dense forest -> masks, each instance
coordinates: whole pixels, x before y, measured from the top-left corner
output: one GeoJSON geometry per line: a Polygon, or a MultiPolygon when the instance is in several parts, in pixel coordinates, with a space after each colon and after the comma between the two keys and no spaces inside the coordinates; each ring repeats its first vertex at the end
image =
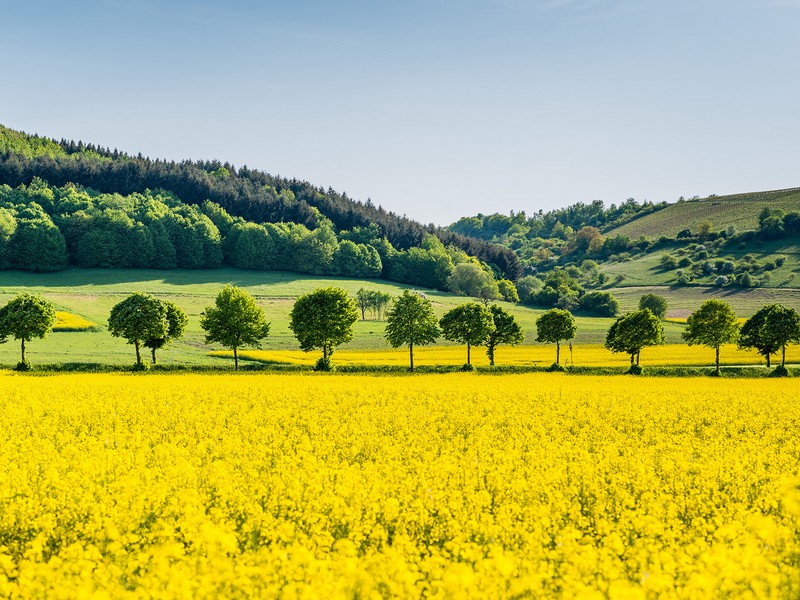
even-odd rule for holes
{"type": "MultiPolygon", "coordinates": [[[[379,276],[410,283],[442,288],[453,265],[461,254],[475,257],[498,277],[516,280],[522,271],[518,256],[506,247],[431,225],[426,226],[386,210],[370,201],[355,201],[343,193],[316,187],[305,181],[281,178],[259,171],[214,161],[165,161],[127,154],[81,142],[51,140],[22,133],[0,126],[0,183],[17,192],[17,197],[6,189],[4,203],[19,206],[19,200],[47,187],[59,201],[71,184],[73,192],[96,198],[109,194],[128,199],[118,210],[125,212],[141,231],[148,226],[148,209],[138,195],[172,206],[176,215],[193,223],[192,227],[201,229],[209,226],[199,215],[207,218],[219,231],[221,247],[202,258],[183,260],[185,266],[212,266],[221,260],[236,264],[228,234],[237,233],[247,222],[275,233],[276,227],[267,228],[265,224],[274,224],[289,237],[300,227],[320,238],[350,242],[371,246],[386,262],[379,276]],[[227,231],[228,219],[239,220],[239,229],[227,231]],[[392,251],[402,258],[391,261],[392,251]]],[[[62,229],[60,208],[45,201],[38,206],[64,235],[68,262],[86,264],[69,231],[62,229]]],[[[158,264],[164,258],[156,251],[155,263],[137,260],[158,267],[173,264],[169,258],[158,264]]],[[[106,197],[96,201],[96,211],[108,210],[106,197]]],[[[40,215],[21,214],[19,220],[43,221],[40,215]]],[[[125,261],[109,260],[109,266],[124,266],[125,261]]],[[[176,248],[175,264],[182,266],[180,251],[176,248]]],[[[47,263],[49,268],[66,261],[52,260],[47,263]]],[[[336,272],[334,267],[318,267],[324,272],[336,272]]],[[[259,264],[260,259],[253,258],[249,266],[259,264]]]]}

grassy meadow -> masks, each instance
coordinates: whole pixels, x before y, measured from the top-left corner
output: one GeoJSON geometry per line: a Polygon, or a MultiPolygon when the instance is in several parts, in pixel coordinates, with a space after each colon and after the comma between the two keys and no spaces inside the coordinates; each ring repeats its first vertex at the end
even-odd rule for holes
{"type": "MultiPolygon", "coordinates": [[[[129,365],[135,360],[133,348],[120,339],[111,337],[107,330],[107,319],[112,306],[134,291],[146,292],[175,302],[187,312],[190,320],[185,337],[159,352],[159,361],[165,364],[204,365],[211,366],[225,364],[209,353],[223,348],[205,345],[199,322],[201,312],[212,303],[219,289],[228,282],[240,286],[256,297],[273,327],[264,349],[284,352],[298,350],[299,346],[288,327],[288,316],[295,299],[300,295],[320,287],[339,286],[353,294],[362,287],[399,295],[407,286],[376,280],[363,281],[339,278],[321,278],[281,272],[263,272],[225,268],[209,270],[122,270],[77,268],[46,274],[0,271],[0,302],[5,302],[18,293],[24,291],[40,294],[55,302],[58,312],[69,313],[71,320],[82,319],[82,326],[68,327],[62,324],[59,329],[79,329],[68,331],[55,331],[44,340],[35,340],[27,345],[28,356],[34,364],[63,364],[67,363],[129,365]]],[[[719,296],[729,301],[742,316],[747,316],[768,302],[780,301],[800,309],[800,290],[756,289],[736,292],[698,287],[676,288],[622,287],[611,290],[619,300],[623,311],[634,309],[642,294],[653,291],[664,295],[669,299],[673,316],[685,316],[709,297],[719,296]]],[[[354,342],[341,347],[340,351],[389,350],[383,336],[386,321],[375,320],[368,312],[366,320],[356,322],[354,342]]],[[[607,318],[577,316],[578,332],[574,345],[601,344],[612,321],[607,318]]],[[[535,319],[544,311],[519,305],[500,303],[517,318],[526,334],[526,347],[535,343],[535,319]]],[[[438,315],[470,299],[443,292],[425,290],[438,315]]],[[[18,359],[19,346],[12,340],[0,346],[0,365],[12,366],[18,359]]],[[[681,323],[665,323],[667,343],[680,344],[681,323]]],[[[482,355],[481,349],[476,349],[474,355],[482,355]]],[[[441,346],[453,345],[441,340],[441,346]]]]}
{"type": "Polygon", "coordinates": [[[629,222],[608,232],[609,235],[621,234],[634,239],[644,236],[656,239],[661,236],[675,237],[681,230],[688,229],[695,231],[700,223],[707,220],[712,223],[714,231],[722,231],[733,225],[738,232],[758,229],[758,216],[762,208],[781,209],[787,212],[798,209],[800,205],[800,189],[796,189],[719,196],[670,204],[664,208],[629,222]]]}

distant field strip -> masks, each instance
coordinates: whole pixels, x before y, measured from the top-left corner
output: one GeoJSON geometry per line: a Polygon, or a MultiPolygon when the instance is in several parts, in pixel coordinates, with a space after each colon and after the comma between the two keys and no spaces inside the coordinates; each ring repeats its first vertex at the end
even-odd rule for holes
{"type": "Polygon", "coordinates": [[[62,311],[56,311],[56,320],[52,331],[61,332],[77,332],[94,330],[98,328],[97,324],[73,313],[62,311]]]}
{"type": "Polygon", "coordinates": [[[676,203],[632,221],[612,230],[608,234],[612,235],[621,234],[634,239],[642,235],[650,237],[668,236],[673,237],[684,229],[695,230],[698,224],[706,220],[711,222],[714,231],[720,231],[732,225],[741,231],[758,229],[758,214],[765,206],[774,209],[779,208],[785,211],[797,210],[800,205],[800,190],[794,189],[781,191],[708,198],[701,200],[676,203]]]}
{"type": "MultiPolygon", "coordinates": [[[[641,352],[641,365],[646,366],[699,366],[714,364],[714,350],[701,346],[690,346],[679,344],[669,344],[662,346],[646,348],[641,352]]],[[[629,366],[629,355],[614,354],[599,344],[587,345],[574,344],[571,353],[567,343],[561,348],[561,363],[573,366],[600,367],[629,366]]],[[[387,349],[374,351],[364,350],[338,350],[332,355],[333,364],[359,366],[406,366],[410,363],[408,349],[387,349]]],[[[495,366],[547,366],[553,363],[556,357],[556,346],[537,346],[501,347],[496,351],[495,366]]],[[[269,364],[302,365],[310,366],[315,364],[322,353],[307,353],[297,350],[243,350],[239,352],[239,358],[269,364]]],[[[438,346],[414,349],[415,366],[429,366],[460,365],[466,362],[466,346],[438,346]]],[[[726,346],[721,349],[721,365],[755,365],[764,364],[764,359],[755,352],[740,350],[734,346],[726,346]]],[[[472,365],[488,367],[489,363],[484,347],[473,347],[471,351],[472,365]]],[[[788,346],[787,351],[787,362],[800,363],[800,346],[788,346]]],[[[232,358],[232,351],[214,351],[211,356],[232,358]]],[[[779,359],[775,354],[773,362],[779,359]]]]}

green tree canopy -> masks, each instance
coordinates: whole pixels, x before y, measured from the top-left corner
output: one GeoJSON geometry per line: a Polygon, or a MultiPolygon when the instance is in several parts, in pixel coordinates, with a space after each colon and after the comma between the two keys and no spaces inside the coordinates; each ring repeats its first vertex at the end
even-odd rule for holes
{"type": "Polygon", "coordinates": [[[234,355],[235,370],[238,370],[238,348],[249,346],[257,348],[261,348],[261,341],[269,335],[270,325],[266,320],[264,312],[257,304],[254,298],[244,290],[232,285],[226,285],[216,297],[214,306],[207,307],[201,317],[201,326],[205,331],[205,342],[208,344],[216,342],[232,350],[234,355]]]}
{"type": "Polygon", "coordinates": [[[467,344],[467,365],[471,365],[471,346],[483,344],[494,329],[494,325],[491,312],[486,306],[474,302],[470,302],[456,307],[447,312],[439,322],[444,336],[448,340],[467,344]]]}
{"type": "Polygon", "coordinates": [[[687,320],[686,328],[682,334],[683,339],[687,341],[689,345],[700,344],[715,349],[715,373],[719,376],[720,368],[720,345],[734,342],[738,339],[739,328],[735,313],[728,303],[718,299],[709,299],[702,304],[699,309],[691,314],[687,320]]]}
{"type": "Polygon", "coordinates": [[[26,293],[21,293],[0,309],[0,343],[5,342],[9,336],[21,341],[21,356],[20,367],[26,367],[25,344],[35,338],[43,339],[50,332],[55,321],[55,309],[53,304],[44,298],[26,293]]]}
{"type": "Polygon", "coordinates": [[[300,344],[301,349],[306,352],[316,349],[322,349],[324,361],[329,360],[335,346],[348,342],[353,339],[353,325],[358,319],[358,310],[355,302],[343,289],[330,287],[319,289],[302,296],[296,301],[291,311],[289,328],[293,331],[300,344]]]}
{"type": "Polygon", "coordinates": [[[387,312],[386,338],[390,345],[395,348],[405,345],[409,346],[410,371],[414,371],[414,359],[413,350],[415,345],[425,345],[433,343],[440,334],[437,320],[430,300],[417,293],[405,290],[402,295],[394,299],[391,307],[387,312]]]}
{"type": "Polygon", "coordinates": [[[739,347],[749,349],[755,349],[766,358],[767,367],[771,366],[770,355],[782,349],[782,357],[781,366],[785,368],[785,349],[787,344],[800,342],[800,316],[795,309],[786,307],[780,304],[772,304],[763,307],[745,322],[741,329],[739,340],[739,347]]]}
{"type": "Polygon", "coordinates": [[[668,304],[667,299],[662,296],[655,294],[649,293],[644,295],[640,298],[638,307],[641,311],[646,308],[650,310],[654,315],[660,319],[664,319],[666,317],[668,309],[668,304]]]}
{"type": "Polygon", "coordinates": [[[521,327],[512,314],[509,313],[495,303],[489,307],[492,317],[494,328],[487,336],[485,342],[487,353],[491,366],[495,366],[495,350],[498,345],[503,344],[515,345],[524,341],[524,334],[521,327]]]}
{"type": "Polygon", "coordinates": [[[148,294],[136,292],[114,306],[111,311],[109,318],[109,331],[112,336],[126,339],[128,344],[134,344],[136,352],[136,364],[142,366],[140,350],[145,341],[149,340],[167,338],[169,325],[166,315],[167,310],[164,304],[158,299],[148,294]]]}
{"type": "Polygon", "coordinates": [[[144,341],[143,345],[151,349],[152,363],[156,365],[156,350],[164,347],[171,341],[182,337],[188,324],[188,318],[185,312],[179,307],[170,301],[161,300],[166,310],[167,328],[166,337],[160,338],[151,338],[144,341]]]}
{"type": "Polygon", "coordinates": [[[536,322],[537,334],[536,341],[542,343],[556,343],[557,347],[556,365],[560,364],[560,341],[572,339],[575,335],[577,328],[575,320],[571,313],[566,310],[553,308],[547,311],[537,318],[536,322]]]}
{"type": "Polygon", "coordinates": [[[662,322],[648,308],[623,315],[614,322],[608,332],[604,346],[613,352],[622,352],[630,355],[631,365],[639,365],[640,350],[645,347],[664,343],[664,331],[662,322]]]}
{"type": "Polygon", "coordinates": [[[454,266],[450,275],[447,281],[447,286],[450,291],[459,294],[489,300],[500,298],[500,294],[498,284],[492,275],[473,262],[462,262],[454,266]]]}

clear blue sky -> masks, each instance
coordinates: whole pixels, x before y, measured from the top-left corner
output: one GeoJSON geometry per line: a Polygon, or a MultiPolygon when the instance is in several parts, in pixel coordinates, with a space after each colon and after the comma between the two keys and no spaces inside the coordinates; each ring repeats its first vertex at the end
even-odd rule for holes
{"type": "Polygon", "coordinates": [[[361,0],[326,1],[88,0],[62,1],[0,0],[3,48],[0,58],[0,124],[56,138],[81,139],[131,152],[172,159],[219,159],[333,188],[425,222],[445,224],[474,213],[546,210],[580,201],[675,200],[680,197],[800,186],[800,0],[361,0]]]}

